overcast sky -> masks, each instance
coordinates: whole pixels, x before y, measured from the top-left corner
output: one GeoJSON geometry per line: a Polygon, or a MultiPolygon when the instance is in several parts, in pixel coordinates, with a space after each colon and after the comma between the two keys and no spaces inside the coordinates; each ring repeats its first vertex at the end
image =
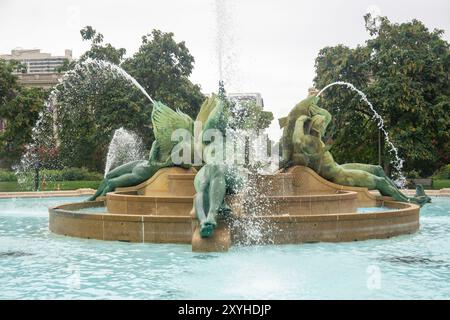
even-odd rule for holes
{"type": "MultiPolygon", "coordinates": [[[[203,92],[208,93],[216,90],[219,76],[218,55],[219,39],[223,39],[222,46],[227,92],[261,92],[267,109],[274,112],[276,118],[283,116],[301,99],[305,97],[314,77],[314,60],[321,48],[341,44],[353,47],[364,42],[369,37],[364,28],[363,15],[368,11],[386,16],[393,22],[405,22],[417,17],[430,29],[438,28],[445,30],[445,38],[448,42],[450,0],[430,0],[424,1],[402,0],[367,1],[363,0],[314,0],[306,1],[284,0],[230,0],[217,3],[213,0],[120,0],[97,1],[91,0],[41,0],[37,1],[15,0],[0,0],[0,53],[8,53],[14,48],[39,48],[52,54],[63,55],[65,49],[72,49],[76,58],[87,49],[87,44],[82,42],[79,31],[84,25],[90,25],[105,35],[105,40],[117,47],[125,47],[129,57],[138,49],[142,36],[155,28],[173,32],[178,41],[184,40],[196,61],[192,81],[201,85],[203,92]],[[222,15],[217,20],[217,7],[222,15]]],[[[275,121],[271,130],[272,138],[278,135],[275,121]]]]}

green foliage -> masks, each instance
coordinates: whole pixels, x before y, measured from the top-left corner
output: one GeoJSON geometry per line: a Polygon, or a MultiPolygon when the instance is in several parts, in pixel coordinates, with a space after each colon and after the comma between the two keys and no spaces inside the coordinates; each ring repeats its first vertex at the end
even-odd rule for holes
{"type": "Polygon", "coordinates": [[[103,44],[103,35],[99,33],[90,26],[87,26],[80,31],[83,40],[87,41],[91,41],[91,48],[87,51],[81,56],[80,60],[86,60],[87,58],[103,60],[111,62],[115,64],[120,64],[123,60],[124,56],[126,53],[126,49],[122,48],[117,49],[109,43],[103,44]]]}
{"type": "MultiPolygon", "coordinates": [[[[321,88],[334,81],[346,81],[352,83],[367,94],[368,98],[385,120],[385,125],[393,142],[399,149],[400,156],[404,158],[406,172],[416,168],[422,176],[427,176],[449,160],[450,138],[450,105],[448,76],[450,64],[449,45],[442,37],[443,31],[439,30],[430,31],[419,21],[397,24],[392,23],[385,17],[379,19],[379,24],[370,23],[372,17],[366,16],[366,28],[373,37],[363,46],[351,49],[342,45],[322,49],[316,60],[316,76],[314,80],[316,87],[321,88]]],[[[378,130],[375,123],[371,120],[372,115],[369,109],[356,94],[340,87],[332,87],[326,91],[321,99],[321,105],[331,111],[335,118],[334,127],[331,133],[334,143],[332,151],[338,162],[359,162],[378,163],[378,130]]],[[[382,162],[387,169],[391,158],[387,146],[381,138],[382,162]]]]}
{"type": "Polygon", "coordinates": [[[6,182],[17,181],[17,178],[14,172],[2,169],[0,169],[0,181],[2,182],[6,182]]]}
{"type": "Polygon", "coordinates": [[[268,111],[264,111],[263,108],[253,101],[246,101],[239,104],[239,106],[232,104],[234,121],[233,122],[233,127],[240,129],[248,130],[252,129],[258,131],[262,131],[269,127],[274,118],[273,113],[268,111]]]}
{"type": "Polygon", "coordinates": [[[26,144],[31,141],[31,133],[34,126],[43,107],[46,94],[44,90],[36,88],[26,88],[19,85],[17,78],[13,73],[17,66],[17,62],[8,62],[0,59],[0,118],[5,119],[7,123],[6,130],[0,134],[0,158],[4,167],[9,167],[19,160],[24,150],[26,144]]]}
{"type": "Polygon", "coordinates": [[[173,33],[166,33],[159,30],[154,30],[150,33],[142,37],[142,43],[138,51],[130,58],[123,63],[122,67],[134,77],[155,100],[161,101],[165,104],[174,108],[178,108],[195,119],[201,104],[205,98],[200,90],[200,86],[193,84],[189,79],[194,66],[194,58],[190,53],[184,41],[176,43],[173,33]]]}
{"type": "Polygon", "coordinates": [[[450,179],[433,179],[433,183],[432,188],[437,190],[445,188],[450,188],[450,179]]]}
{"type": "MultiPolygon", "coordinates": [[[[61,190],[74,190],[82,188],[86,188],[97,189],[100,184],[100,181],[47,181],[45,189],[46,191],[61,190]]],[[[31,189],[16,182],[0,182],[0,192],[9,192],[26,191],[30,191],[31,189]]]]}
{"type": "MultiPolygon", "coordinates": [[[[113,76],[108,70],[96,70],[93,76],[87,76],[82,70],[71,75],[70,85],[59,85],[57,98],[59,151],[63,166],[85,167],[95,171],[103,171],[108,146],[115,130],[122,127],[135,133],[144,141],[145,149],[149,150],[154,139],[151,121],[152,104],[139,90],[122,78],[113,76]]],[[[139,82],[155,100],[159,100],[174,108],[178,108],[192,116],[197,114],[203,98],[199,86],[193,85],[188,78],[192,71],[194,59],[183,42],[178,43],[174,41],[173,34],[154,30],[151,35],[144,36],[139,51],[131,58],[124,61],[125,49],[113,47],[110,43],[103,43],[103,35],[87,25],[81,32],[83,40],[91,42],[91,48],[80,57],[80,62],[89,59],[104,60],[121,66],[139,82]]],[[[73,70],[75,62],[65,65],[64,70],[73,70]]]]}
{"type": "Polygon", "coordinates": [[[85,168],[66,168],[61,170],[55,170],[45,169],[40,171],[40,176],[46,178],[46,180],[61,181],[75,181],[79,180],[94,181],[100,181],[104,178],[100,173],[87,171],[89,170],[85,168]]]}
{"type": "Polygon", "coordinates": [[[443,166],[439,169],[433,174],[433,178],[438,179],[450,179],[450,164],[446,164],[448,165],[443,166]]]}
{"type": "Polygon", "coordinates": [[[410,170],[412,171],[407,172],[405,176],[407,177],[405,178],[413,179],[417,179],[421,178],[419,172],[415,170],[410,170]]]}
{"type": "MultiPolygon", "coordinates": [[[[102,174],[96,172],[92,172],[85,168],[66,168],[61,170],[51,169],[44,169],[39,172],[41,178],[45,177],[46,181],[76,181],[80,180],[87,181],[101,181],[103,178],[102,174]]],[[[13,171],[5,170],[0,170],[0,182],[13,182],[17,181],[17,177],[13,171]]],[[[28,173],[33,177],[34,172],[28,173]]],[[[32,177],[28,180],[32,181],[32,177]]]]}

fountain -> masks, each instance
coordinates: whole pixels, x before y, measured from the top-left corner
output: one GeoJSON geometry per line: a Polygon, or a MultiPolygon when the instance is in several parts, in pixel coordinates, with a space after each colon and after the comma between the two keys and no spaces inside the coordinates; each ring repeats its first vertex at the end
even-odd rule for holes
{"type": "Polygon", "coordinates": [[[360,90],[356,88],[353,84],[346,82],[341,81],[337,81],[329,84],[317,93],[318,98],[325,91],[329,88],[336,85],[341,85],[346,87],[359,94],[361,98],[369,107],[373,114],[373,117],[377,122],[378,129],[382,131],[386,142],[389,147],[389,151],[394,157],[392,163],[398,177],[395,182],[399,187],[403,188],[406,183],[406,179],[402,171],[404,160],[399,157],[398,150],[393,143],[389,140],[389,135],[384,126],[384,121],[382,117],[378,114],[370,101],[368,100],[366,95],[360,90]]]}
{"type": "Polygon", "coordinates": [[[226,125],[232,116],[227,110],[227,104],[223,97],[213,95],[204,102],[195,122],[181,111],[174,111],[160,102],[155,102],[152,117],[155,139],[149,159],[134,161],[118,167],[108,173],[97,192],[86,202],[61,205],[50,209],[49,229],[54,233],[85,238],[139,242],[192,244],[192,251],[226,251],[234,244],[287,244],[324,241],[329,242],[351,241],[390,237],[418,231],[420,206],[430,200],[420,189],[415,197],[406,197],[385,174],[380,167],[362,164],[335,164],[328,147],[321,140],[332,116],[318,105],[318,96],[311,96],[296,105],[286,118],[279,119],[284,131],[282,141],[283,151],[280,169],[271,175],[245,171],[238,165],[226,161],[232,151],[227,149],[226,125]],[[375,188],[381,195],[368,191],[375,188]],[[200,164],[191,161],[201,158],[200,164]],[[201,123],[200,130],[194,129],[201,123]]]}
{"type": "Polygon", "coordinates": [[[142,139],[135,134],[123,128],[120,128],[115,131],[112,139],[108,149],[107,157],[105,167],[105,177],[109,172],[110,170],[120,165],[143,158],[143,144],[142,139]]]}

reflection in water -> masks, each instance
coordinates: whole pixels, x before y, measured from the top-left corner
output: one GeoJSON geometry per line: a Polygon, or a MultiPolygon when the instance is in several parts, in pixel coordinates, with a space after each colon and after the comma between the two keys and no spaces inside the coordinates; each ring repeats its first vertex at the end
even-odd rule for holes
{"type": "Polygon", "coordinates": [[[0,252],[0,258],[15,257],[30,256],[34,254],[22,251],[6,251],[4,252],[0,252]]]}

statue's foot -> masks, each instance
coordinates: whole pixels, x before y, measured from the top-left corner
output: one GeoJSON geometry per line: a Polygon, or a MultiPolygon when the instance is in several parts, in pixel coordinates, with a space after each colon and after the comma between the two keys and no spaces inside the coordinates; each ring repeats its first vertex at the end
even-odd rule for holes
{"type": "Polygon", "coordinates": [[[206,223],[201,224],[200,229],[200,234],[202,238],[207,238],[212,236],[214,232],[215,227],[216,226],[208,222],[204,222],[206,223]]]}
{"type": "Polygon", "coordinates": [[[422,196],[426,196],[425,191],[423,187],[423,185],[419,184],[417,184],[416,187],[416,191],[415,196],[417,197],[422,196]]]}
{"type": "Polygon", "coordinates": [[[431,198],[425,195],[423,196],[417,196],[411,197],[409,198],[411,202],[415,203],[421,206],[426,205],[424,204],[429,203],[431,202],[431,198]]]}

